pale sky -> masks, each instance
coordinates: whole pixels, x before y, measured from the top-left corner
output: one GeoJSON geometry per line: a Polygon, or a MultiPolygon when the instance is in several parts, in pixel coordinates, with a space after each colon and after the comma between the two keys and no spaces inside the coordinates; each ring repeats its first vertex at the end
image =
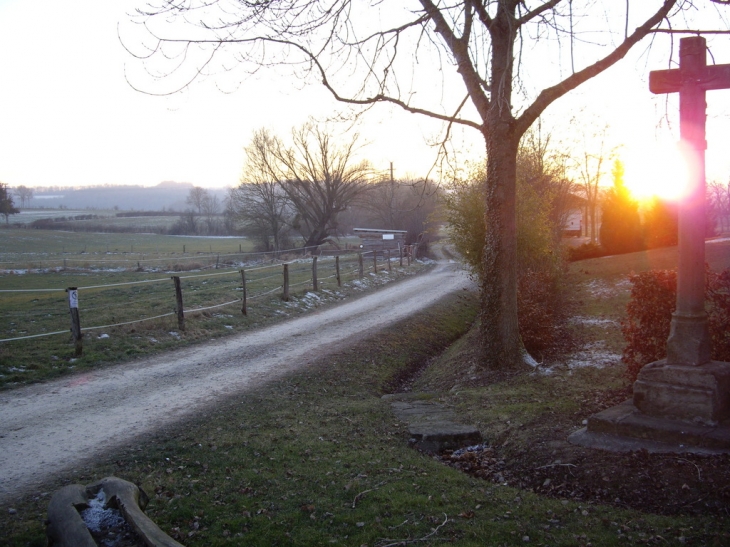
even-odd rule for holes
{"type": "MultiPolygon", "coordinates": [[[[168,179],[208,187],[236,186],[244,159],[243,149],[255,129],[266,126],[285,138],[291,127],[305,122],[310,115],[323,117],[341,108],[321,86],[304,86],[270,70],[247,79],[233,93],[222,93],[211,79],[173,97],[154,97],[134,91],[125,80],[125,74],[136,74],[140,65],[122,48],[117,35],[118,22],[124,37],[132,35],[126,13],[141,2],[132,0],[103,1],[95,0],[0,0],[0,181],[15,186],[118,184],[153,185],[168,179]]],[[[627,178],[633,166],[648,158],[655,142],[672,143],[678,136],[658,129],[665,103],[648,92],[648,70],[666,68],[666,59],[653,52],[648,61],[638,54],[645,48],[641,46],[621,64],[550,107],[545,124],[567,142],[586,129],[567,123],[579,111],[590,124],[609,123],[611,145],[623,144],[621,155],[627,162],[627,178]]],[[[359,130],[363,137],[361,155],[385,172],[393,161],[397,176],[425,176],[435,156],[425,142],[438,134],[439,123],[384,107],[368,112],[359,130]]],[[[730,155],[725,152],[730,134],[730,90],[708,93],[708,177],[726,181],[730,178],[730,155]]],[[[484,146],[475,130],[457,134],[457,143],[476,158],[484,146]]],[[[730,63],[730,36],[709,40],[717,63],[730,63]]],[[[660,36],[654,47],[668,49],[668,40],[660,36]]],[[[669,103],[670,115],[678,108],[676,101],[669,103]]]]}

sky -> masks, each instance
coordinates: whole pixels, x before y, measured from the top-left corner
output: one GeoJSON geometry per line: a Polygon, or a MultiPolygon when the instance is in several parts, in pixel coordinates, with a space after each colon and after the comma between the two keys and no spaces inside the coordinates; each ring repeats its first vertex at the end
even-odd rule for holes
{"type": "MultiPolygon", "coordinates": [[[[132,89],[124,76],[138,77],[140,64],[122,47],[117,29],[126,40],[135,35],[127,14],[141,2],[133,0],[102,2],[95,0],[0,0],[0,181],[13,186],[77,186],[101,184],[136,184],[148,186],[171,180],[207,187],[235,186],[239,181],[244,160],[243,149],[256,128],[266,127],[283,136],[312,116],[324,117],[341,108],[320,85],[303,86],[275,71],[264,70],[242,81],[234,92],[223,92],[212,78],[171,97],[154,97],[132,89]]],[[[620,64],[549,108],[544,124],[568,148],[593,128],[609,123],[609,147],[621,146],[619,153],[627,165],[627,178],[649,178],[654,165],[667,166],[672,160],[660,157],[679,137],[659,124],[666,112],[676,111],[677,103],[650,95],[647,82],[649,70],[666,68],[666,58],[654,52],[669,42],[660,38],[647,59],[641,46],[620,64]]],[[[385,107],[371,110],[358,128],[361,135],[361,155],[385,173],[393,161],[396,177],[426,175],[436,155],[427,143],[439,135],[440,123],[385,107]]],[[[730,178],[730,154],[724,153],[730,136],[730,91],[712,91],[708,96],[708,177],[726,181],[730,178]]],[[[456,132],[456,143],[466,157],[480,158],[483,146],[477,131],[456,132]]],[[[730,63],[730,37],[712,38],[711,45],[718,63],[730,63]]]]}

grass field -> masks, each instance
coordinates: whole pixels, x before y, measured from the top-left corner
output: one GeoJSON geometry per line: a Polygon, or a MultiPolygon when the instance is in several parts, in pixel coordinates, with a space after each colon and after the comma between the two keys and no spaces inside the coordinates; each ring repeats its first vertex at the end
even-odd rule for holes
{"type": "Polygon", "coordinates": [[[0,274],[0,341],[0,375],[0,388],[16,386],[107,363],[116,362],[198,341],[232,334],[308,310],[416,272],[426,266],[422,264],[401,267],[394,256],[389,271],[383,256],[379,254],[379,272],[374,276],[372,258],[364,258],[364,279],[360,280],[357,254],[347,254],[339,257],[341,287],[337,283],[335,257],[318,257],[318,293],[312,293],[312,259],[281,255],[279,260],[259,254],[224,255],[216,269],[217,255],[211,262],[198,256],[189,261],[172,259],[171,269],[180,277],[186,316],[184,332],[177,323],[175,291],[170,271],[147,266],[147,271],[129,271],[125,269],[85,270],[60,269],[0,274]],[[82,357],[75,356],[70,341],[70,320],[66,290],[77,286],[84,349],[82,357]],[[291,300],[283,303],[283,262],[287,257],[291,300]],[[242,315],[242,284],[241,269],[245,270],[248,314],[242,315]]]}
{"type": "MultiPolygon", "coordinates": [[[[246,238],[236,237],[171,236],[155,234],[125,234],[17,229],[10,229],[1,231],[3,240],[0,250],[0,271],[35,270],[45,270],[65,267],[106,269],[119,268],[136,269],[137,262],[146,267],[160,266],[172,261],[184,262],[198,260],[210,261],[221,255],[234,255],[253,251],[253,245],[246,238]]],[[[124,219],[128,221],[139,219],[124,219]]]]}

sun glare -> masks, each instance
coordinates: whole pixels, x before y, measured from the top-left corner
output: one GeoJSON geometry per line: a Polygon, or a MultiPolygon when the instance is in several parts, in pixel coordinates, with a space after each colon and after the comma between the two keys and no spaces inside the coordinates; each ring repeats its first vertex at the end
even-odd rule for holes
{"type": "Polygon", "coordinates": [[[684,156],[676,142],[665,146],[656,145],[630,150],[625,161],[625,183],[636,199],[643,200],[648,200],[655,197],[666,200],[676,201],[680,200],[687,195],[688,190],[689,170],[684,156]]]}

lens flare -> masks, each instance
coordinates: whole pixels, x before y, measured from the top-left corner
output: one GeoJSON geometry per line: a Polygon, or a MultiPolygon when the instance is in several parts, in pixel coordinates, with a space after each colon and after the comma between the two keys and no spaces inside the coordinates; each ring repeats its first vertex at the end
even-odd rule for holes
{"type": "Polygon", "coordinates": [[[663,200],[680,201],[690,193],[690,168],[688,164],[688,155],[682,152],[682,147],[677,142],[670,145],[661,146],[656,144],[639,149],[630,149],[625,161],[625,177],[626,185],[637,200],[648,200],[655,197],[663,200]]]}

